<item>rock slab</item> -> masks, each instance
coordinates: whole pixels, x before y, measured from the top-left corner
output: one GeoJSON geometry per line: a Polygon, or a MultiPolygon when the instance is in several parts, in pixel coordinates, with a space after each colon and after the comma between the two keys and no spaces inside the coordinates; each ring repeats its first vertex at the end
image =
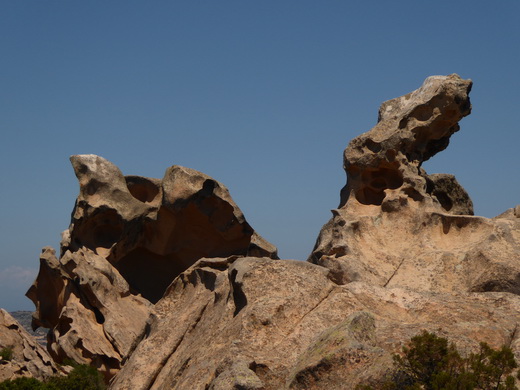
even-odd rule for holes
{"type": "Polygon", "coordinates": [[[8,350],[12,351],[12,355],[10,359],[2,359],[0,356],[0,382],[9,379],[15,379],[19,377],[34,377],[41,380],[61,373],[61,371],[42,346],[38,344],[35,340],[9,313],[0,308],[0,350],[8,350]]]}

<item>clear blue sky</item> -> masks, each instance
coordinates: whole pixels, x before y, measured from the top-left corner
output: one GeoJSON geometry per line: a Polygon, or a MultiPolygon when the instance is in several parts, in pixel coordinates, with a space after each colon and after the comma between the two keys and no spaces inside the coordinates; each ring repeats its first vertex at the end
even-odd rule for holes
{"type": "Polygon", "coordinates": [[[520,80],[520,1],[268,1],[0,1],[0,110],[2,181],[0,188],[0,308],[33,310],[32,304],[23,295],[37,273],[39,252],[44,245],[58,246],[61,231],[67,228],[78,187],[67,157],[73,154],[94,153],[116,163],[124,173],[161,178],[167,167],[176,164],[200,170],[225,184],[255,230],[277,246],[282,258],[306,259],[321,227],[338,203],[345,176],[342,166],[342,152],[350,139],[375,125],[379,103],[417,89],[428,75],[457,73],[474,81],[472,96],[473,114],[461,122],[461,131],[453,136],[451,146],[425,165],[427,172],[453,173],[472,196],[477,214],[492,217],[520,202],[520,133],[518,123],[520,80]]]}

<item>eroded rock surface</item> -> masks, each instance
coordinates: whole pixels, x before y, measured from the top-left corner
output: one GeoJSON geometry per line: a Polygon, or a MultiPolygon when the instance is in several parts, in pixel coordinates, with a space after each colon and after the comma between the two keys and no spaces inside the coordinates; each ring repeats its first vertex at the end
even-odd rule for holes
{"type": "Polygon", "coordinates": [[[229,258],[225,259],[202,259],[179,277],[156,306],[157,310],[148,333],[111,384],[112,390],[205,389],[260,389],[269,390],[292,389],[354,389],[357,384],[382,375],[392,366],[391,354],[398,351],[405,342],[425,329],[456,341],[463,351],[475,351],[481,340],[497,347],[507,343],[520,358],[520,339],[516,330],[520,319],[520,298],[511,293],[462,293],[458,294],[415,292],[409,289],[380,287],[359,281],[340,286],[331,281],[326,268],[308,263],[289,260],[274,262],[264,258],[229,258]]]}
{"type": "MultiPolygon", "coordinates": [[[[431,194],[433,188],[428,188],[425,175],[420,169],[422,163],[448,146],[450,136],[459,130],[458,122],[472,110],[468,95],[472,85],[471,81],[462,79],[457,75],[429,77],[419,89],[407,95],[384,102],[380,107],[378,124],[370,131],[357,137],[350,142],[344,153],[344,165],[348,178],[347,184],[342,191],[340,208],[347,207],[346,202],[351,199],[363,205],[380,205],[404,197],[427,203],[439,203],[431,194]]],[[[348,206],[353,207],[353,202],[348,206]]]]}
{"type": "Polygon", "coordinates": [[[162,180],[135,176],[124,176],[116,166],[101,157],[93,155],[71,156],[71,161],[80,185],[80,191],[72,216],[70,228],[63,233],[60,258],[56,258],[53,248],[44,248],[40,260],[40,273],[26,295],[37,305],[32,326],[50,328],[48,336],[48,348],[55,361],[62,362],[65,358],[94,365],[102,370],[108,378],[116,372],[143,336],[150,314],[168,286],[176,277],[202,257],[241,256],[264,256],[276,260],[276,248],[259,236],[250,226],[224,186],[208,176],[194,170],[178,166],[168,168],[162,180]]]}
{"type": "Polygon", "coordinates": [[[459,130],[458,121],[470,113],[471,105],[468,96],[472,83],[456,75],[428,77],[420,89],[409,94],[383,103],[379,111],[379,121],[374,128],[351,141],[344,152],[344,164],[348,182],[341,192],[340,208],[333,210],[333,217],[322,229],[309,261],[329,268],[334,281],[343,284],[358,280],[385,287],[409,287],[417,290],[434,291],[505,291],[520,294],[520,220],[507,216],[491,220],[473,216],[473,205],[467,193],[451,174],[427,175],[421,164],[448,146],[450,136],[459,130]]]}
{"type": "Polygon", "coordinates": [[[454,75],[429,77],[419,90],[382,104],[375,128],[351,141],[343,157],[348,182],[341,192],[341,203],[321,232],[309,261],[272,261],[277,251],[253,231],[223,185],[198,172],[180,167],[170,167],[162,180],[123,175],[115,166],[96,156],[76,156],[71,159],[81,186],[70,229],[63,234],[60,260],[49,247],[42,252],[40,274],[28,293],[37,306],[33,324],[49,327],[49,350],[57,361],[66,356],[101,367],[111,381],[110,390],[186,389],[201,390],[354,389],[357,384],[382,377],[392,366],[392,355],[423,329],[453,340],[464,354],[476,351],[482,341],[496,348],[507,344],[520,360],[520,207],[512,208],[493,219],[474,216],[471,198],[451,174],[426,174],[421,164],[447,146],[451,135],[460,129],[458,123],[471,110],[468,94],[472,83],[454,75]]]}
{"type": "Polygon", "coordinates": [[[11,350],[12,354],[11,358],[6,360],[0,357],[0,382],[9,379],[13,379],[24,376],[33,377],[42,380],[54,375],[58,375],[61,371],[42,346],[37,343],[34,339],[9,313],[0,308],[0,350],[11,350]]]}

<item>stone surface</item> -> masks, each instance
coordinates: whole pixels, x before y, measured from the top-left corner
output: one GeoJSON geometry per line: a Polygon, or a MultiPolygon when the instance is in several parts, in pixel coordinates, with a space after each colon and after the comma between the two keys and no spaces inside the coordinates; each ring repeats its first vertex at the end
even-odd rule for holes
{"type": "Polygon", "coordinates": [[[34,339],[9,313],[0,308],[0,350],[7,349],[12,349],[12,358],[8,360],[0,358],[0,382],[8,379],[12,379],[25,376],[30,377],[34,377],[41,380],[51,376],[61,374],[60,370],[42,346],[37,343],[34,339]]]}
{"type": "Polygon", "coordinates": [[[68,358],[82,364],[93,364],[110,378],[120,367],[120,363],[133,349],[144,333],[147,320],[154,306],[141,296],[132,294],[129,285],[117,270],[104,258],[84,248],[80,249],[73,253],[68,251],[58,260],[53,249],[48,247],[43,250],[40,260],[40,271],[37,279],[26,295],[36,304],[36,310],[33,316],[33,327],[43,327],[50,328],[48,335],[48,350],[55,361],[62,362],[68,358]]]}
{"type": "Polygon", "coordinates": [[[27,295],[36,305],[32,327],[49,327],[48,348],[55,361],[62,362],[65,358],[94,365],[104,372],[108,378],[114,375],[142,337],[155,304],[173,280],[182,272],[202,257],[214,257],[235,255],[266,256],[276,260],[276,248],[259,236],[250,226],[224,186],[208,176],[194,170],[178,166],[168,168],[162,180],[135,176],[124,176],[116,166],[101,157],[93,155],[78,155],[70,158],[80,185],[80,192],[75,204],[70,227],[63,233],[59,260],[51,248],[44,248],[40,260],[40,273],[27,295]]]}
{"type": "Polygon", "coordinates": [[[458,75],[428,77],[419,89],[401,97],[384,102],[379,109],[379,121],[373,129],[353,139],[344,151],[344,166],[348,178],[346,186],[342,189],[340,208],[354,208],[356,204],[380,206],[384,203],[403,198],[422,202],[429,206],[442,206],[431,193],[432,188],[428,188],[425,175],[420,169],[422,163],[448,146],[450,136],[459,130],[458,122],[472,110],[468,95],[472,85],[471,81],[461,79],[458,75]]]}
{"type": "Polygon", "coordinates": [[[481,340],[495,347],[508,343],[520,358],[520,338],[516,330],[520,320],[520,296],[508,293],[433,293],[400,288],[386,288],[360,282],[338,285],[331,281],[326,268],[308,263],[288,260],[275,262],[258,258],[230,258],[226,259],[203,259],[182,274],[156,306],[157,311],[148,333],[111,384],[112,390],[199,389],[352,389],[359,383],[383,375],[391,366],[391,354],[398,351],[405,342],[425,329],[456,341],[460,349],[467,352],[476,350],[481,340]]]}
{"type": "Polygon", "coordinates": [[[447,174],[433,174],[426,176],[427,186],[431,188],[428,192],[435,198],[438,200],[444,210],[453,215],[474,215],[473,204],[468,194],[462,186],[457,181],[453,175],[447,174]]]}

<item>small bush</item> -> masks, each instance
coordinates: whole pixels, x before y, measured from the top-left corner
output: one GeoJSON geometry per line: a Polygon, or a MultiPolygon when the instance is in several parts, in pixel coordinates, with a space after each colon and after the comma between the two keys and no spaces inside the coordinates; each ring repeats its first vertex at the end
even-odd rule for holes
{"type": "Polygon", "coordinates": [[[33,378],[18,378],[14,380],[7,380],[0,383],[0,390],[104,390],[106,387],[103,381],[102,375],[93,367],[86,365],[76,365],[69,375],[65,376],[58,376],[52,377],[45,382],[42,382],[33,378]]]}
{"type": "Polygon", "coordinates": [[[479,351],[464,358],[458,352],[455,345],[446,339],[425,331],[419,335],[413,337],[408,346],[402,348],[402,355],[393,355],[394,369],[388,377],[374,384],[365,384],[357,386],[357,390],[499,390],[518,390],[513,374],[517,366],[512,350],[505,346],[496,351],[485,343],[481,343],[479,351]]]}
{"type": "Polygon", "coordinates": [[[93,367],[86,365],[76,365],[69,375],[64,377],[53,377],[48,381],[49,389],[56,390],[102,390],[106,388],[101,374],[93,367]]]}
{"type": "Polygon", "coordinates": [[[0,383],[0,390],[43,390],[47,389],[42,382],[39,381],[34,378],[21,377],[13,380],[7,380],[0,383]]]}
{"type": "Polygon", "coordinates": [[[12,358],[13,354],[13,350],[10,348],[4,348],[0,350],[0,356],[3,360],[10,361],[12,358]]]}

